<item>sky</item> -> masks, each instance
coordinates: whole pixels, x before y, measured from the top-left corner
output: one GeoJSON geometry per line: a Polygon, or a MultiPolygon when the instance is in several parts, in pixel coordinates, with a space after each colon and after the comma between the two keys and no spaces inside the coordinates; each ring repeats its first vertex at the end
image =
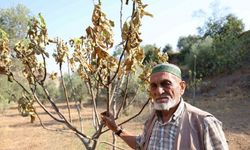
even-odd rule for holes
{"type": "MultiPolygon", "coordinates": [[[[142,34],[143,44],[155,44],[159,47],[163,47],[168,44],[175,48],[178,40],[180,36],[186,36],[190,34],[198,34],[197,27],[202,26],[209,15],[211,16],[211,4],[215,3],[216,0],[144,0],[143,3],[148,4],[146,11],[153,14],[154,18],[148,17],[144,17],[141,29],[142,34]],[[207,14],[205,16],[198,17],[193,14],[199,10],[201,10],[207,14]]],[[[0,0],[0,8],[14,7],[19,3],[23,4],[31,10],[32,15],[37,15],[40,11],[45,19],[48,27],[49,37],[60,37],[66,40],[83,35],[85,35],[85,30],[91,23],[91,16],[93,8],[93,4],[98,2],[95,0],[57,0],[59,1],[47,0],[0,0]]],[[[246,30],[249,30],[250,26],[250,0],[217,0],[216,3],[221,8],[227,13],[234,13],[238,18],[242,19],[246,30]]],[[[115,21],[115,29],[114,31],[116,43],[120,42],[119,16],[120,14],[120,0],[102,0],[103,9],[106,13],[108,18],[115,21]]],[[[124,12],[123,21],[130,16],[124,12]]],[[[132,7],[124,5],[123,10],[127,10],[132,7]]]]}
{"type": "MultiPolygon", "coordinates": [[[[158,47],[163,48],[166,44],[170,44],[175,51],[179,37],[198,34],[197,27],[203,26],[208,17],[212,16],[212,6],[216,6],[216,15],[232,13],[242,20],[245,25],[245,31],[250,29],[250,0],[142,0],[143,3],[149,5],[144,9],[148,12],[154,15],[154,17],[144,17],[142,21],[141,34],[143,40],[142,44],[154,44],[158,47]],[[203,12],[198,15],[194,12],[203,12]]],[[[59,37],[67,41],[72,38],[81,37],[79,36],[85,35],[85,30],[91,23],[91,18],[94,5],[99,0],[24,0],[0,0],[0,8],[5,8],[14,7],[19,3],[24,5],[30,10],[32,15],[38,15],[39,12],[44,16],[48,29],[49,38],[54,38],[59,37]]],[[[108,18],[115,22],[114,34],[115,44],[117,44],[121,41],[120,34],[120,4],[121,0],[102,0],[102,7],[108,18]]],[[[131,0],[130,1],[129,6],[123,4],[123,21],[128,18],[131,7],[131,0]]]]}

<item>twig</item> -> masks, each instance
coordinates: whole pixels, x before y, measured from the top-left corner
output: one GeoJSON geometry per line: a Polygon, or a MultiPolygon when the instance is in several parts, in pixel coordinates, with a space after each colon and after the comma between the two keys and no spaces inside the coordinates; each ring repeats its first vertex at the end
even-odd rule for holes
{"type": "Polygon", "coordinates": [[[67,55],[68,70],[69,77],[70,83],[71,86],[70,86],[72,89],[73,96],[73,100],[75,103],[75,107],[76,107],[79,119],[79,121],[81,132],[83,132],[83,124],[82,120],[80,107],[82,106],[78,106],[82,104],[80,102],[76,100],[76,96],[75,87],[73,86],[72,79],[70,72],[70,68],[69,59],[67,55]],[[76,103],[78,102],[81,104],[76,103]]]}
{"type": "Polygon", "coordinates": [[[61,132],[73,133],[75,132],[63,130],[58,129],[54,129],[46,127],[43,122],[41,118],[36,111],[34,111],[39,120],[40,124],[44,129],[52,131],[56,131],[56,132],[60,131],[61,132]]]}
{"type": "Polygon", "coordinates": [[[128,83],[129,75],[130,75],[129,73],[127,79],[126,77],[127,81],[126,79],[125,92],[125,94],[121,104],[119,108],[118,107],[118,111],[115,118],[117,119],[121,111],[121,110],[125,103],[127,99],[127,95],[128,83]]]}
{"type": "Polygon", "coordinates": [[[27,94],[31,94],[30,93],[20,82],[16,80],[12,73],[9,74],[13,77],[13,80],[24,90],[27,94]]]}
{"type": "Polygon", "coordinates": [[[133,98],[132,99],[123,110],[126,110],[135,100],[137,94],[139,90],[139,89],[138,87],[133,98]]]}
{"type": "MultiPolygon", "coordinates": [[[[40,106],[41,108],[42,106],[42,108],[50,117],[59,122],[64,123],[64,120],[63,120],[57,118],[49,112],[45,106],[44,106],[36,95],[37,94],[33,93],[33,96],[40,106]]],[[[57,109],[58,109],[58,108],[57,107],[57,109]]]]}
{"type": "Polygon", "coordinates": [[[100,143],[99,141],[99,144],[104,143],[102,144],[107,144],[108,145],[116,148],[122,150],[126,150],[126,149],[119,147],[111,143],[105,141],[101,141],[100,143]]]}
{"type": "Polygon", "coordinates": [[[123,0],[121,0],[120,13],[120,29],[122,34],[122,22],[123,24],[122,18],[123,4],[123,0]]]}
{"type": "Polygon", "coordinates": [[[43,84],[46,78],[47,74],[46,63],[45,58],[43,52],[42,55],[44,66],[44,76],[42,80],[41,81],[42,85],[43,84]]]}
{"type": "MultiPolygon", "coordinates": [[[[43,89],[45,92],[48,99],[51,103],[54,108],[56,109],[57,113],[57,114],[64,120],[60,122],[63,123],[69,128],[74,131],[78,134],[85,138],[91,139],[91,138],[87,136],[78,130],[69,122],[68,121],[64,116],[63,113],[62,115],[58,108],[55,104],[51,99],[49,95],[47,90],[43,87],[43,89]]],[[[40,103],[39,102],[40,106],[44,106],[40,103]]],[[[47,110],[45,109],[47,108],[43,107],[44,110],[47,110]]],[[[58,118],[52,118],[56,120],[58,118]]]]}
{"type": "Polygon", "coordinates": [[[126,5],[128,5],[129,0],[126,0],[126,5]]]}
{"type": "Polygon", "coordinates": [[[70,122],[72,122],[71,113],[69,102],[67,90],[64,82],[64,79],[62,71],[62,62],[59,63],[59,69],[60,67],[59,71],[60,69],[61,79],[62,83],[65,97],[66,99],[66,101],[68,112],[70,122]]]}
{"type": "Polygon", "coordinates": [[[89,77],[88,79],[88,85],[90,86],[88,86],[92,100],[93,100],[94,112],[99,126],[100,124],[100,120],[97,114],[98,114],[97,110],[97,106],[96,101],[97,95],[99,91],[99,86],[95,88],[97,88],[97,92],[95,93],[94,94],[92,83],[89,77]]]}
{"type": "MultiPolygon", "coordinates": [[[[149,102],[151,98],[148,98],[148,99],[141,109],[137,114],[126,120],[121,123],[118,124],[118,126],[119,126],[126,123],[135,118],[139,115],[141,114],[141,113],[149,102]]],[[[100,133],[102,134],[110,130],[111,129],[107,129],[103,131],[100,133]]]]}
{"type": "MultiPolygon", "coordinates": [[[[120,68],[122,59],[126,50],[128,46],[128,43],[130,36],[127,36],[126,42],[123,50],[121,55],[120,56],[117,69],[114,75],[107,84],[108,85],[112,82],[117,75],[120,68]]],[[[132,20],[135,12],[135,2],[133,3],[132,16],[131,14],[132,18],[132,20]]],[[[130,25],[129,30],[129,32],[130,34],[132,29],[130,25]]]]}

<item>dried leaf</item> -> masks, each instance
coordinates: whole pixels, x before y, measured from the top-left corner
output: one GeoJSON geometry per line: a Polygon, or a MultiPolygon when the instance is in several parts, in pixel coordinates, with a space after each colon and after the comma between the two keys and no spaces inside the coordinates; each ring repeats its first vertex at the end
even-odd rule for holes
{"type": "Polygon", "coordinates": [[[98,56],[98,58],[104,59],[108,57],[106,56],[110,56],[109,55],[104,49],[99,46],[96,46],[95,49],[95,51],[98,56]]]}
{"type": "Polygon", "coordinates": [[[134,60],[126,59],[125,63],[124,63],[126,67],[125,71],[128,72],[132,70],[132,66],[134,62],[132,61],[134,60]]]}
{"type": "Polygon", "coordinates": [[[56,72],[51,74],[50,74],[49,78],[53,80],[57,79],[57,73],[56,72]]]}
{"type": "Polygon", "coordinates": [[[141,15],[144,16],[148,16],[153,17],[153,13],[152,15],[151,13],[144,11],[143,10],[141,15]]]}

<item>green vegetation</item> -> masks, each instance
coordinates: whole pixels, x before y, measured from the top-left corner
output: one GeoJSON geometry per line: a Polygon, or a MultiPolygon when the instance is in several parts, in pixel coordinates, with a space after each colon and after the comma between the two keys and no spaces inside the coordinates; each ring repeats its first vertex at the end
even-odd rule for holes
{"type": "Polygon", "coordinates": [[[196,77],[200,78],[204,78],[210,76],[214,76],[220,73],[226,72],[229,73],[237,68],[239,68],[241,64],[249,58],[249,36],[248,32],[244,33],[244,25],[242,21],[232,14],[228,14],[228,15],[214,19],[210,18],[205,22],[204,26],[199,28],[199,35],[190,35],[186,37],[180,37],[177,45],[179,53],[174,54],[169,52],[170,59],[170,63],[172,59],[176,63],[185,66],[192,72],[194,71],[193,68],[196,67],[196,77]]]}
{"type": "Polygon", "coordinates": [[[26,35],[28,22],[31,17],[30,14],[30,10],[25,6],[21,4],[19,4],[15,7],[3,9],[0,9],[0,29],[4,30],[7,34],[8,33],[10,41],[10,47],[12,47],[13,48],[15,43],[19,40],[25,37],[26,35]]]}

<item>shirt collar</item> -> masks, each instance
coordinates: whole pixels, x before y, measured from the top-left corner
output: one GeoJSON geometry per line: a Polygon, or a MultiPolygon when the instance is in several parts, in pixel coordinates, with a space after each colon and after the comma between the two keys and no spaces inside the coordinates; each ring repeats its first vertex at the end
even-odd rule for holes
{"type": "Polygon", "coordinates": [[[178,120],[176,119],[180,118],[182,111],[183,113],[184,105],[184,101],[182,97],[180,100],[180,101],[179,105],[176,110],[172,116],[173,117],[169,120],[173,121],[178,120]]]}
{"type": "Polygon", "coordinates": [[[169,123],[173,123],[178,119],[179,119],[184,109],[184,102],[183,98],[181,98],[178,106],[176,110],[171,117],[168,122],[163,123],[163,122],[157,119],[156,121],[161,125],[165,125],[169,123]]]}

